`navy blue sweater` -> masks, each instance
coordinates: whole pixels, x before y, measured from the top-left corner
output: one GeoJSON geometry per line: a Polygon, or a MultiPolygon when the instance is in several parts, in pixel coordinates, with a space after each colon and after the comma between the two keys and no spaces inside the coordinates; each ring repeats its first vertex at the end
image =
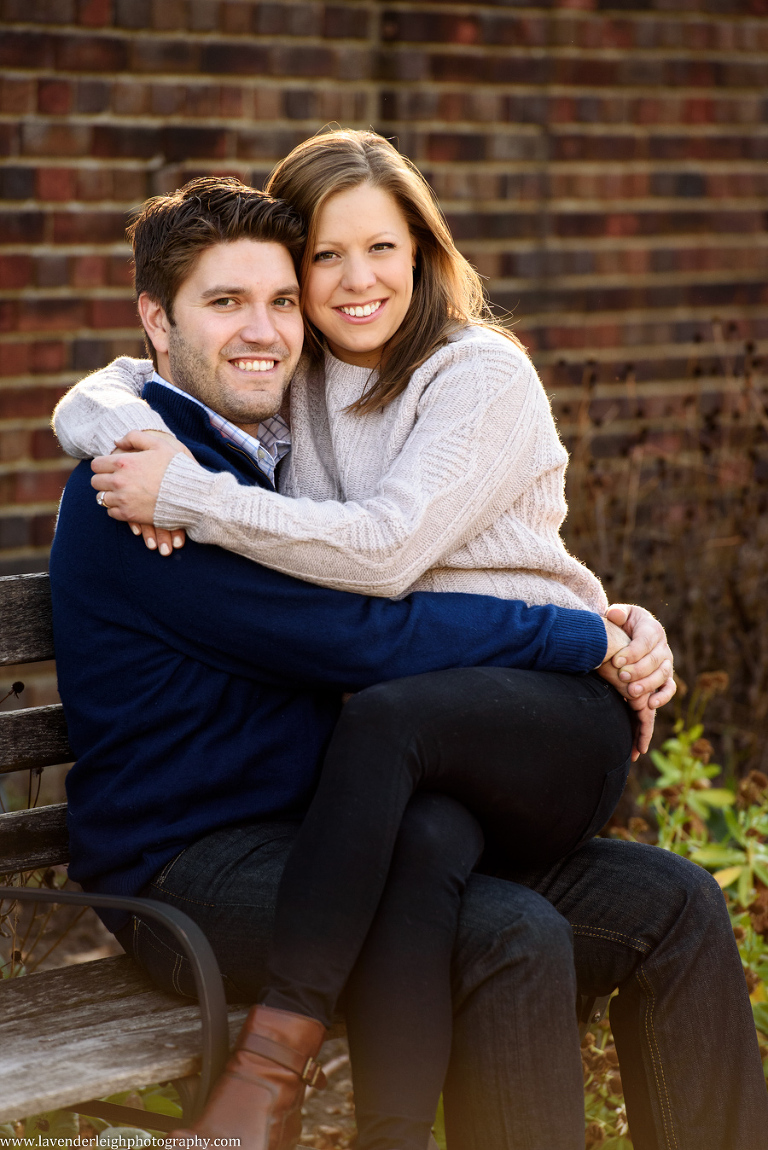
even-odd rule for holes
{"type": "MultiPolygon", "coordinates": [[[[360,596],[307,584],[215,547],[191,542],[165,559],[97,505],[87,461],[74,470],[64,494],[51,557],[51,577],[58,678],[76,762],[67,779],[72,878],[91,890],[134,895],[181,848],[220,826],[269,817],[300,817],[312,796],[322,756],[339,711],[341,691],[357,690],[382,680],[456,666],[487,665],[583,672],[600,663],[606,649],[604,625],[595,614],[464,594],[418,592],[401,601],[360,596]]],[[[201,407],[152,382],[143,394],[205,467],[235,474],[240,483],[270,485],[248,458],[214,431],[201,407]]]]}

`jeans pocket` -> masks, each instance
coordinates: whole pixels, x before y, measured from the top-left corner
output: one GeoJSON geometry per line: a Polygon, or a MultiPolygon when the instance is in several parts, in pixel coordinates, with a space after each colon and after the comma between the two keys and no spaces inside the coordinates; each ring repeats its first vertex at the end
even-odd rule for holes
{"type": "Polygon", "coordinates": [[[608,772],[605,777],[599,800],[589,824],[579,841],[578,846],[582,845],[597,834],[607,823],[616,807],[625,787],[632,759],[628,758],[622,765],[608,772]]]}

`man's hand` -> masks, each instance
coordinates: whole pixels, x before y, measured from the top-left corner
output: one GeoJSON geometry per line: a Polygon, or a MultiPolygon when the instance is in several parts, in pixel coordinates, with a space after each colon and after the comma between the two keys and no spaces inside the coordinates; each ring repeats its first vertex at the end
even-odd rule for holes
{"type": "Polygon", "coordinates": [[[656,709],[670,701],[676,690],[673,674],[673,657],[662,625],[645,609],[636,605],[616,604],[608,608],[605,621],[608,634],[608,652],[606,657],[617,671],[619,680],[626,688],[626,697],[639,700],[647,694],[650,709],[656,709]],[[629,639],[628,643],[613,650],[612,631],[608,631],[611,624],[621,629],[629,639]]]}
{"type": "Polygon", "coordinates": [[[632,754],[632,762],[636,761],[640,755],[646,753],[649,749],[655,723],[656,708],[649,705],[649,700],[651,696],[647,693],[637,698],[628,694],[628,685],[619,678],[619,672],[613,665],[609,658],[596,671],[611,684],[625,699],[629,707],[635,712],[635,727],[632,754]]]}
{"type": "Polygon", "coordinates": [[[194,458],[187,448],[171,435],[157,431],[130,433],[116,443],[115,451],[111,455],[95,458],[90,466],[95,473],[91,483],[97,492],[103,492],[102,503],[110,516],[116,519],[130,522],[133,533],[143,535],[146,544],[151,550],[156,548],[164,555],[171,554],[171,548],[183,546],[185,535],[181,529],[170,532],[151,526],[154,517],[156,501],[165,472],[172,458],[181,451],[194,458]]]}

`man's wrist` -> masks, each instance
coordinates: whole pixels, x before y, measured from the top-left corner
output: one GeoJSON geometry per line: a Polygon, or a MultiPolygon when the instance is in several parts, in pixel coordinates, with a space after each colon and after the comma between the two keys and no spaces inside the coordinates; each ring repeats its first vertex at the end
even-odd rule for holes
{"type": "Polygon", "coordinates": [[[611,660],[619,651],[628,646],[630,642],[630,638],[620,627],[604,617],[603,621],[606,631],[606,637],[607,647],[604,662],[611,660]]]}

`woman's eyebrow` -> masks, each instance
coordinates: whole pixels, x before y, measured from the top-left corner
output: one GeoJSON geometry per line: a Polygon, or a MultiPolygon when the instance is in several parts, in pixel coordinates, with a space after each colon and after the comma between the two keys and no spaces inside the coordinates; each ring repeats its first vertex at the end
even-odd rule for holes
{"type": "MultiPolygon", "coordinates": [[[[317,238],[316,247],[340,247],[344,246],[344,241],[338,240],[317,238]]],[[[389,238],[394,239],[398,238],[395,232],[382,231],[367,237],[366,242],[374,242],[380,239],[389,238]]]]}

